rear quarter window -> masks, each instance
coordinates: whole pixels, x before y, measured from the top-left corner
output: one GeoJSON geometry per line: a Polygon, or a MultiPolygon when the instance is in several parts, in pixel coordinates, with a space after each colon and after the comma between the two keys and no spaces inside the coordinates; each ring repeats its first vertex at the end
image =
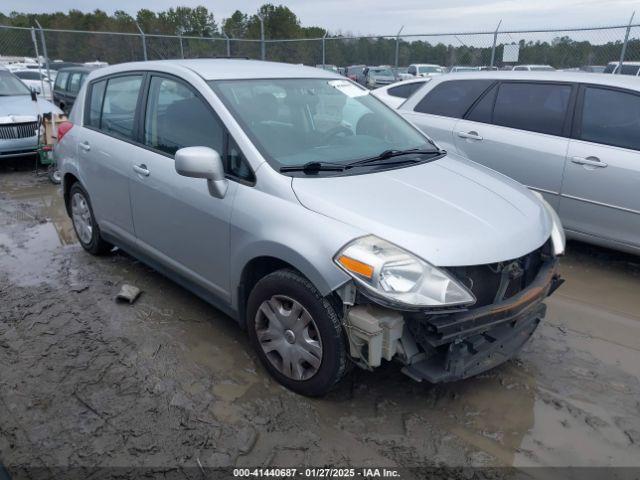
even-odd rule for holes
{"type": "Polygon", "coordinates": [[[471,105],[476,101],[478,97],[494,83],[493,80],[482,80],[466,80],[446,81],[441,83],[426,94],[426,96],[415,106],[414,111],[424,113],[456,118],[462,118],[471,105]]]}
{"type": "Polygon", "coordinates": [[[392,96],[406,99],[410,96],[417,90],[424,85],[425,82],[411,82],[413,83],[402,84],[388,89],[388,94],[392,96]]]}
{"type": "Polygon", "coordinates": [[[579,138],[585,141],[636,150],[640,150],[640,96],[636,94],[602,88],[585,87],[582,114],[579,125],[579,138]]]}

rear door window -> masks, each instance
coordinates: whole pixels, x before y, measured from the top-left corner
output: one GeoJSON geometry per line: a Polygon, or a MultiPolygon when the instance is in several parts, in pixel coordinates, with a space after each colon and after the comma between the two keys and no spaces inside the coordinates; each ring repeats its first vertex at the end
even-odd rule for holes
{"type": "Polygon", "coordinates": [[[403,98],[407,98],[413,94],[416,90],[423,86],[425,82],[412,82],[410,83],[402,84],[388,89],[388,94],[395,97],[403,98]]]}
{"type": "Polygon", "coordinates": [[[65,90],[68,77],[69,77],[69,72],[64,71],[66,72],[59,72],[56,78],[55,83],[55,87],[54,85],[55,90],[65,90]]]}
{"type": "Polygon", "coordinates": [[[486,92],[467,114],[465,118],[471,121],[486,123],[492,123],[493,110],[498,86],[494,85],[490,90],[486,92]]]}
{"type": "Polygon", "coordinates": [[[495,103],[492,123],[517,129],[554,135],[562,135],[565,120],[572,89],[570,85],[540,83],[523,83],[504,83],[500,85],[495,103]]]}
{"type": "Polygon", "coordinates": [[[418,112],[431,114],[455,118],[461,118],[482,93],[489,88],[494,80],[466,80],[446,81],[439,84],[424,97],[416,106],[414,110],[418,112]]]}
{"type": "Polygon", "coordinates": [[[640,150],[640,96],[636,94],[596,87],[585,87],[581,119],[578,126],[579,131],[578,136],[581,140],[636,150],[640,150]]]}
{"type": "Polygon", "coordinates": [[[110,78],[107,83],[103,102],[100,129],[106,133],[126,139],[134,139],[134,121],[140,88],[142,81],[142,75],[128,75],[118,77],[110,78]]]}

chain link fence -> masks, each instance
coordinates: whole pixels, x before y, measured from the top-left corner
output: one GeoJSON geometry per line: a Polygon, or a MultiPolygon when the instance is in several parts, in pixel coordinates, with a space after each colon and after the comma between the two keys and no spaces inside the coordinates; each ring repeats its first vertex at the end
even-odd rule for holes
{"type": "Polygon", "coordinates": [[[327,36],[323,38],[281,39],[254,39],[218,37],[197,37],[144,33],[134,25],[129,32],[97,32],[0,26],[0,60],[25,57],[33,58],[46,52],[49,59],[77,62],[103,61],[112,64],[130,61],[181,58],[198,58],[232,56],[313,65],[332,64],[338,66],[354,64],[406,66],[411,63],[430,63],[446,66],[487,66],[506,67],[516,64],[547,64],[560,69],[586,68],[592,66],[603,66],[620,60],[623,53],[625,61],[640,61],[640,23],[620,26],[551,30],[512,31],[412,34],[384,36],[327,36]],[[504,55],[517,51],[517,59],[504,55]]]}

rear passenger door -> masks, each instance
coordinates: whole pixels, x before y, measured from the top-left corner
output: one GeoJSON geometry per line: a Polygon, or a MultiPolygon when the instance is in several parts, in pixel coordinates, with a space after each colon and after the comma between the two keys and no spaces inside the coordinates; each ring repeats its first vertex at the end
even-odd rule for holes
{"type": "Polygon", "coordinates": [[[584,85],[580,87],[574,125],[573,137],[570,141],[560,209],[565,228],[577,232],[616,241],[623,244],[640,247],[640,94],[636,92],[599,86],[584,85]]]}
{"type": "Polygon", "coordinates": [[[81,171],[87,172],[83,181],[91,198],[92,206],[100,227],[105,233],[115,235],[124,242],[135,245],[135,239],[129,194],[129,174],[131,166],[131,145],[137,134],[135,121],[139,102],[139,95],[144,76],[136,72],[98,79],[88,86],[85,110],[84,127],[78,137],[78,157],[81,164],[81,171]]]}
{"type": "Polygon", "coordinates": [[[570,117],[576,89],[572,84],[563,83],[505,81],[495,85],[482,96],[456,125],[454,135],[456,147],[460,154],[474,161],[500,172],[541,193],[554,208],[558,207],[567,150],[569,141],[570,117]]]}
{"type": "Polygon", "coordinates": [[[174,153],[182,147],[205,146],[215,150],[224,158],[230,140],[222,123],[205,99],[190,85],[172,76],[150,73],[145,89],[147,95],[143,101],[145,113],[140,120],[140,146],[131,151],[129,171],[131,186],[131,201],[138,246],[153,260],[177,272],[191,282],[213,293],[226,302],[230,301],[229,276],[229,257],[230,219],[233,202],[239,183],[231,181],[225,198],[216,198],[210,195],[206,180],[181,176],[175,170],[174,153]]]}

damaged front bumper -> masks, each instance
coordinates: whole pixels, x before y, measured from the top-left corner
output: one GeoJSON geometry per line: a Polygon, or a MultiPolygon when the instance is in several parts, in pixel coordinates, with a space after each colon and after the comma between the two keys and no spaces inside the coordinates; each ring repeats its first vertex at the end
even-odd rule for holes
{"type": "Polygon", "coordinates": [[[404,366],[402,371],[414,380],[434,383],[455,381],[473,376],[495,367],[512,357],[531,336],[546,313],[546,305],[542,302],[563,283],[557,271],[558,260],[554,257],[546,260],[541,266],[534,280],[522,291],[507,299],[475,309],[413,312],[396,312],[371,306],[356,306],[348,313],[346,325],[351,347],[351,354],[362,367],[371,368],[380,364],[380,358],[399,360],[404,366]]]}

